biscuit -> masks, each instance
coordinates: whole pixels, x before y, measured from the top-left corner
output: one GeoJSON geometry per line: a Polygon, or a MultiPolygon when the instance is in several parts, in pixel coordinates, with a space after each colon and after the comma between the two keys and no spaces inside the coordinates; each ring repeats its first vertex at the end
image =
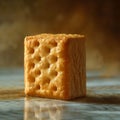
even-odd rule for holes
{"type": "Polygon", "coordinates": [[[26,37],[24,43],[25,49],[24,54],[24,58],[25,78],[25,94],[29,96],[36,96],[49,98],[62,99],[66,100],[71,99],[78,97],[85,96],[86,94],[86,65],[85,44],[85,38],[83,35],[73,34],[39,34],[41,35],[30,36],[26,37]]]}

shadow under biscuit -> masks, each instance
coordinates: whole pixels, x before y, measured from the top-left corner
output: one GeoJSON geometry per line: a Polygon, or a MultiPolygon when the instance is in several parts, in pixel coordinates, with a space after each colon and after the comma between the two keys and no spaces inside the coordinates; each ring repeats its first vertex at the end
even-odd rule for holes
{"type": "Polygon", "coordinates": [[[119,85],[117,86],[105,86],[101,87],[103,86],[98,87],[100,86],[94,87],[90,87],[87,89],[87,93],[86,97],[74,99],[73,101],[79,103],[86,103],[101,104],[119,104],[120,106],[120,87],[119,85]]]}
{"type": "Polygon", "coordinates": [[[78,98],[74,100],[75,102],[86,103],[90,103],[103,104],[119,104],[120,106],[120,96],[113,96],[115,95],[111,96],[113,95],[107,96],[94,96],[90,95],[92,96],[87,96],[84,98],[78,98]]]}

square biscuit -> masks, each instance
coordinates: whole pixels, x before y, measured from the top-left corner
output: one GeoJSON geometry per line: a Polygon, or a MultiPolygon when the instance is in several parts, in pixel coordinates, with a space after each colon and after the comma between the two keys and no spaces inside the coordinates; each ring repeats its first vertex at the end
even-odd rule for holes
{"type": "Polygon", "coordinates": [[[29,96],[36,96],[49,98],[62,99],[72,99],[78,97],[85,96],[86,94],[86,65],[85,44],[85,38],[83,35],[73,34],[39,34],[41,35],[30,36],[26,37],[24,43],[25,47],[24,56],[25,79],[25,94],[29,96]]]}

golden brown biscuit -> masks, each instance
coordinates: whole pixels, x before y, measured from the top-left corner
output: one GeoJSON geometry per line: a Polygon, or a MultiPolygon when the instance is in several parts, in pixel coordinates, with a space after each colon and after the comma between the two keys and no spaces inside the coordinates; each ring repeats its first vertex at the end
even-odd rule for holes
{"type": "Polygon", "coordinates": [[[25,46],[24,58],[25,76],[25,93],[26,95],[43,97],[61,99],[70,99],[86,95],[86,72],[85,45],[85,40],[83,35],[71,34],[41,34],[39,35],[26,37],[24,42],[25,46]]]}

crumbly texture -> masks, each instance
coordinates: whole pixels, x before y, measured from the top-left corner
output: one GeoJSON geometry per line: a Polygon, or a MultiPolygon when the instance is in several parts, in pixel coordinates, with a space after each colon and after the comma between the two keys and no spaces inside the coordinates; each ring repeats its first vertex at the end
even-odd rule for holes
{"type": "Polygon", "coordinates": [[[51,98],[60,99],[70,99],[82,96],[85,96],[86,92],[86,88],[85,67],[85,42],[84,37],[83,35],[71,34],[39,34],[41,35],[30,36],[26,37],[24,42],[25,48],[24,57],[25,77],[25,94],[31,96],[35,96],[51,98]]]}

